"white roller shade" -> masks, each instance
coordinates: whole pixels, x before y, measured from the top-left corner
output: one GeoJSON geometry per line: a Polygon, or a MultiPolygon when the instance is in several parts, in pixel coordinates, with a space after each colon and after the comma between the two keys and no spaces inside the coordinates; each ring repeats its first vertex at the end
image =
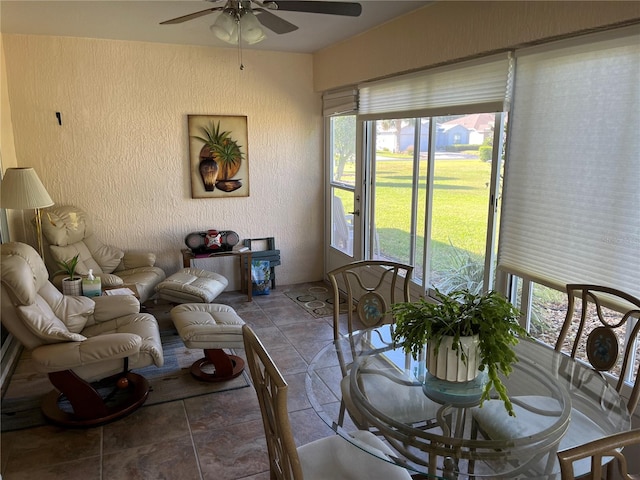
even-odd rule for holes
{"type": "Polygon", "coordinates": [[[510,54],[506,53],[485,58],[444,67],[437,68],[359,85],[359,113],[365,120],[379,118],[403,117],[443,115],[461,113],[478,113],[508,111],[510,102],[512,71],[512,59],[510,54]]]}
{"type": "Polygon", "coordinates": [[[498,259],[498,268],[562,289],[566,283],[593,283],[618,288],[640,297],[640,79],[640,30],[635,27],[612,34],[592,36],[587,39],[569,41],[550,47],[525,50],[518,54],[513,105],[510,122],[498,259]]]}
{"type": "Polygon", "coordinates": [[[323,101],[323,116],[331,116],[357,112],[358,106],[358,90],[354,87],[347,88],[325,92],[322,97],[323,101]]]}

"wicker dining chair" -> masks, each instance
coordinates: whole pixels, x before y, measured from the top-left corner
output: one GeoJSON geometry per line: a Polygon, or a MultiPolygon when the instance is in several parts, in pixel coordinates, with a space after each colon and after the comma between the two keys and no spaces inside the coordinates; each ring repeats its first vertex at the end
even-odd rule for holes
{"type": "Polygon", "coordinates": [[[557,456],[560,464],[561,480],[572,480],[575,478],[574,473],[574,462],[591,457],[591,478],[596,479],[602,478],[603,463],[609,463],[605,461],[603,462],[603,457],[613,457],[616,461],[621,478],[628,480],[636,480],[640,479],[640,473],[630,473],[628,463],[626,457],[622,452],[622,448],[634,445],[640,446],[640,429],[635,429],[618,433],[567,449],[558,452],[557,456]]]}
{"type": "MultiPolygon", "coordinates": [[[[346,333],[350,334],[359,329],[376,327],[394,322],[390,312],[394,302],[410,302],[410,282],[414,266],[385,260],[364,260],[350,263],[332,270],[328,274],[333,290],[333,314],[334,340],[338,339],[344,330],[342,322],[346,312],[346,333]]],[[[398,388],[394,381],[381,375],[369,374],[361,376],[362,387],[373,404],[381,411],[404,423],[430,428],[433,424],[440,406],[424,395],[421,386],[398,388]]],[[[352,355],[338,351],[342,355],[339,359],[343,377],[341,384],[342,395],[339,420],[342,426],[346,411],[355,425],[360,429],[375,430],[359,412],[352,402],[349,369],[352,355]]]]}
{"type": "Polygon", "coordinates": [[[627,378],[631,378],[631,390],[627,402],[627,409],[633,414],[640,398],[640,384],[637,380],[640,367],[633,365],[633,350],[640,335],[640,299],[620,290],[604,286],[585,284],[569,284],[566,286],[568,302],[567,314],[555,346],[556,351],[563,352],[574,358],[584,351],[588,361],[594,369],[603,372],[609,372],[617,366],[620,370],[617,374],[616,390],[624,396],[623,391],[627,378]],[[581,300],[580,309],[576,308],[577,300],[581,300]],[[589,322],[590,318],[595,321],[589,322]]]}
{"type": "Polygon", "coordinates": [[[390,312],[390,306],[397,301],[410,302],[410,293],[409,286],[413,270],[413,266],[395,262],[382,260],[365,260],[348,263],[327,273],[333,289],[333,302],[334,310],[333,314],[334,340],[341,335],[341,316],[346,312],[347,320],[347,332],[351,333],[360,328],[366,328],[379,326],[385,323],[392,323],[390,312]]]}
{"type": "MultiPolygon", "coordinates": [[[[597,371],[605,373],[617,367],[615,388],[621,398],[627,398],[626,407],[632,415],[637,407],[640,392],[640,384],[637,380],[638,368],[632,363],[633,349],[640,334],[640,321],[633,321],[640,316],[640,300],[624,292],[609,287],[589,284],[568,284],[566,287],[568,303],[567,313],[555,345],[555,351],[588,363],[597,371]],[[631,372],[631,389],[626,385],[631,372]],[[624,348],[619,347],[626,339],[626,344],[624,348]]],[[[593,421],[594,419],[575,411],[572,416],[569,426],[559,445],[559,450],[566,450],[580,444],[597,440],[605,435],[593,421]]],[[[490,409],[474,409],[473,414],[475,425],[481,432],[494,431],[493,436],[503,436],[502,430],[504,423],[495,418],[490,409]]],[[[514,422],[521,431],[528,431],[527,416],[519,413],[514,422]]],[[[576,388],[588,389],[588,384],[579,387],[581,380],[576,378],[576,388]]],[[[520,398],[520,405],[526,407],[531,400],[520,398]]],[[[610,477],[613,465],[609,464],[607,471],[610,477]]]]}
{"type": "Polygon", "coordinates": [[[289,419],[287,405],[288,384],[260,340],[248,325],[243,325],[243,337],[247,362],[260,405],[268,450],[271,480],[291,480],[364,479],[382,478],[389,480],[412,480],[407,470],[381,458],[394,454],[392,450],[378,438],[368,431],[357,431],[352,434],[354,438],[353,442],[362,445],[361,449],[337,434],[296,447],[289,419]],[[369,451],[375,451],[376,455],[366,452],[365,447],[369,451]]]}

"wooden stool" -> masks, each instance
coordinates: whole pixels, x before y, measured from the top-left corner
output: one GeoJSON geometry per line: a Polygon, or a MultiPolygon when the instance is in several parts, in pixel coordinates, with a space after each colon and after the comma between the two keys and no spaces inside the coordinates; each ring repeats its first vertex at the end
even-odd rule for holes
{"type": "Polygon", "coordinates": [[[170,312],[172,320],[182,340],[187,348],[203,348],[205,356],[192,364],[190,373],[197,379],[210,382],[226,381],[236,377],[241,374],[244,368],[244,360],[237,356],[228,354],[222,349],[244,348],[242,332],[242,327],[245,323],[232,308],[226,305],[218,304],[188,303],[174,307],[170,312]],[[210,365],[216,370],[212,373],[203,372],[203,367],[210,365]]]}

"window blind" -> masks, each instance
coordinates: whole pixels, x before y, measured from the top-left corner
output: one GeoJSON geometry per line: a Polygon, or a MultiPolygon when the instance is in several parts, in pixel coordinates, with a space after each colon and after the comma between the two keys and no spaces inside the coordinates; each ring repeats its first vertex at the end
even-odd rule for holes
{"type": "Polygon", "coordinates": [[[636,27],[615,33],[559,43],[552,48],[532,48],[518,53],[513,105],[509,123],[508,143],[498,255],[498,268],[562,290],[566,283],[593,283],[617,288],[640,297],[640,149],[640,29],[636,27]]]}
{"type": "Polygon", "coordinates": [[[325,92],[322,97],[323,103],[323,117],[357,112],[358,108],[358,90],[354,87],[347,88],[325,92]]]}
{"type": "Polygon", "coordinates": [[[423,71],[359,85],[359,113],[365,121],[382,118],[399,118],[442,115],[462,113],[478,113],[508,111],[511,93],[513,62],[510,52],[481,59],[423,71]]]}

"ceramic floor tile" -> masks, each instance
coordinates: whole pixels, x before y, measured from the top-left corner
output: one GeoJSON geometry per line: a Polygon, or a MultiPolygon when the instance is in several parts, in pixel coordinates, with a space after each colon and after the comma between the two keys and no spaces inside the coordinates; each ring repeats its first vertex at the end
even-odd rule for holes
{"type": "Polygon", "coordinates": [[[111,423],[104,426],[104,453],[106,454],[162,441],[170,443],[175,439],[189,434],[189,430],[183,401],[176,401],[167,403],[141,407],[130,415],[116,422],[111,423]]]}
{"type": "Polygon", "coordinates": [[[272,320],[274,324],[280,326],[282,325],[295,324],[301,321],[312,320],[316,319],[312,315],[302,308],[296,305],[290,305],[288,306],[280,306],[272,308],[265,308],[264,310],[267,316],[272,320]]]}
{"type": "Polygon", "coordinates": [[[256,334],[269,352],[276,349],[287,348],[293,348],[291,342],[286,338],[278,327],[272,326],[273,327],[257,328],[253,328],[256,334]]]}
{"type": "Polygon", "coordinates": [[[323,320],[310,317],[310,318],[292,324],[280,325],[279,328],[291,343],[296,344],[307,342],[316,342],[322,345],[325,345],[333,340],[333,327],[323,320]]]}
{"type": "Polygon", "coordinates": [[[256,475],[252,475],[244,477],[242,477],[236,480],[271,480],[270,473],[269,471],[266,471],[256,475]]]}
{"type": "Polygon", "coordinates": [[[294,437],[295,442],[297,446],[303,445],[324,437],[335,434],[328,425],[324,423],[316,413],[312,409],[308,409],[289,413],[290,422],[294,437]]]}
{"type": "MultiPolygon", "coordinates": [[[[292,342],[295,346],[296,350],[301,357],[307,364],[311,364],[314,359],[319,352],[327,345],[328,341],[324,340],[313,339],[309,340],[305,340],[297,342],[292,342]]],[[[337,362],[337,356],[336,359],[337,362]]]]}
{"type": "MultiPolygon", "coordinates": [[[[313,387],[313,391],[315,395],[315,401],[322,405],[323,405],[337,401],[338,398],[335,394],[340,392],[334,392],[329,388],[325,382],[326,375],[333,375],[334,373],[325,369],[323,369],[321,376],[315,375],[312,377],[313,387]]],[[[337,369],[337,373],[340,374],[341,369],[340,371],[339,367],[334,367],[337,369]]]]}
{"type": "Polygon", "coordinates": [[[105,454],[103,460],[103,479],[142,480],[200,480],[201,476],[197,466],[196,456],[190,436],[190,434],[167,441],[162,441],[122,450],[109,454],[105,454]]]}
{"type": "Polygon", "coordinates": [[[51,426],[45,426],[25,430],[10,432],[2,435],[2,455],[9,455],[5,469],[9,472],[21,471],[27,468],[55,465],[61,463],[75,461],[89,457],[99,459],[102,436],[102,431],[101,427],[86,429],[64,429],[51,426]]]}
{"type": "Polygon", "coordinates": [[[261,420],[260,409],[255,390],[251,387],[239,389],[184,400],[189,424],[193,433],[204,431],[214,428],[220,428],[231,425],[251,421],[261,420]]]}
{"type": "Polygon", "coordinates": [[[268,349],[270,355],[280,371],[284,375],[306,372],[307,368],[307,362],[302,358],[294,347],[290,344],[268,349]]]}
{"type": "Polygon", "coordinates": [[[41,480],[101,480],[101,467],[100,456],[89,457],[74,461],[61,463],[57,463],[53,465],[43,465],[34,463],[30,459],[23,468],[16,470],[12,468],[7,468],[3,473],[2,478],[5,480],[32,480],[36,479],[41,480]]]}
{"type": "Polygon", "coordinates": [[[208,431],[194,432],[193,437],[198,453],[203,479],[208,480],[233,480],[249,475],[254,475],[268,470],[268,456],[262,420],[257,420],[218,429],[213,426],[208,431]]]}
{"type": "Polygon", "coordinates": [[[215,299],[213,303],[219,303],[231,306],[236,312],[241,316],[250,312],[261,312],[262,310],[260,306],[255,302],[247,302],[246,294],[242,294],[242,297],[238,297],[234,298],[227,296],[224,294],[215,299]]]}
{"type": "Polygon", "coordinates": [[[306,393],[306,373],[296,373],[298,374],[284,375],[289,387],[288,391],[287,402],[289,412],[311,408],[311,406],[306,393]]]}
{"type": "Polygon", "coordinates": [[[275,325],[266,313],[261,310],[255,310],[250,311],[239,313],[239,314],[245,323],[255,329],[256,328],[274,327],[275,325]]]}

